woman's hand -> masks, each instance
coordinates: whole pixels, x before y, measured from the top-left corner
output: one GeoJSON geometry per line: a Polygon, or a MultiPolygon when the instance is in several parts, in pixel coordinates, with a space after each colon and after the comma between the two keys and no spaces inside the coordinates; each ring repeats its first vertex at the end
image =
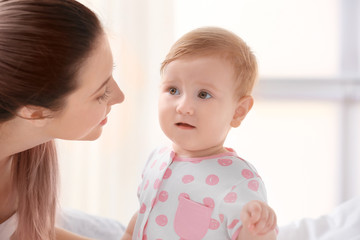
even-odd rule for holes
{"type": "Polygon", "coordinates": [[[56,228],[55,231],[56,236],[56,240],[92,240],[89,238],[83,237],[67,231],[61,228],[56,228]]]}

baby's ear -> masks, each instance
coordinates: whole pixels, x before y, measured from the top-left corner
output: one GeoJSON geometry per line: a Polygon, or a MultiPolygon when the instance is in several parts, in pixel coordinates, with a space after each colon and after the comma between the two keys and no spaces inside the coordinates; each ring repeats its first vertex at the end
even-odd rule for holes
{"type": "Polygon", "coordinates": [[[44,126],[51,116],[51,110],[48,109],[43,107],[31,105],[21,107],[16,114],[21,118],[28,121],[35,126],[40,127],[44,126]]]}
{"type": "Polygon", "coordinates": [[[253,105],[254,101],[252,96],[245,96],[241,98],[240,98],[238,102],[236,110],[235,110],[233,118],[230,124],[231,126],[235,128],[239,126],[248,113],[251,109],[253,105]]]}

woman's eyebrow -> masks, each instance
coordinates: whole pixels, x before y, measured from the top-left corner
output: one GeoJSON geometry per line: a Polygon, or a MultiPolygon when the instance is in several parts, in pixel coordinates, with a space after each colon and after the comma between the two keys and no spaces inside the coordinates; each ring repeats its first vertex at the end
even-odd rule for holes
{"type": "Polygon", "coordinates": [[[94,95],[108,83],[112,77],[113,76],[109,76],[101,85],[93,94],[90,95],[93,96],[94,95]]]}

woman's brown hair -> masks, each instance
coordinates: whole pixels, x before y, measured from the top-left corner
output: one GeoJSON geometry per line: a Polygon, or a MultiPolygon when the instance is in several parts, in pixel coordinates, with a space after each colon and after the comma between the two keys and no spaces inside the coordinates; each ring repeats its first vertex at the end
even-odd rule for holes
{"type": "MultiPolygon", "coordinates": [[[[65,97],[77,87],[76,75],[82,63],[94,47],[95,42],[103,30],[99,21],[95,14],[85,6],[73,0],[0,0],[0,124],[15,117],[18,109],[23,106],[30,105],[40,106],[56,111],[61,109],[65,103],[65,97]]],[[[51,141],[12,156],[13,162],[13,176],[18,198],[18,226],[12,239],[21,240],[55,240],[55,216],[57,201],[57,189],[58,167],[55,143],[51,141]]]]}

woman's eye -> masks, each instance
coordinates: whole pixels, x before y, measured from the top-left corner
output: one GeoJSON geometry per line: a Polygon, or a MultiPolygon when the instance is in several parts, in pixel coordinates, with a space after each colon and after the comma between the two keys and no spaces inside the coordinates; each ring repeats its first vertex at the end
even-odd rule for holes
{"type": "Polygon", "coordinates": [[[170,88],[169,91],[170,94],[173,95],[178,95],[179,93],[178,89],[174,88],[170,88]]]}
{"type": "Polygon", "coordinates": [[[104,94],[98,97],[97,99],[99,102],[100,103],[108,100],[108,99],[110,95],[110,89],[109,91],[108,87],[106,87],[104,94]]]}
{"type": "Polygon", "coordinates": [[[212,97],[210,94],[204,91],[201,91],[198,95],[199,98],[203,99],[207,99],[212,97]]]}

